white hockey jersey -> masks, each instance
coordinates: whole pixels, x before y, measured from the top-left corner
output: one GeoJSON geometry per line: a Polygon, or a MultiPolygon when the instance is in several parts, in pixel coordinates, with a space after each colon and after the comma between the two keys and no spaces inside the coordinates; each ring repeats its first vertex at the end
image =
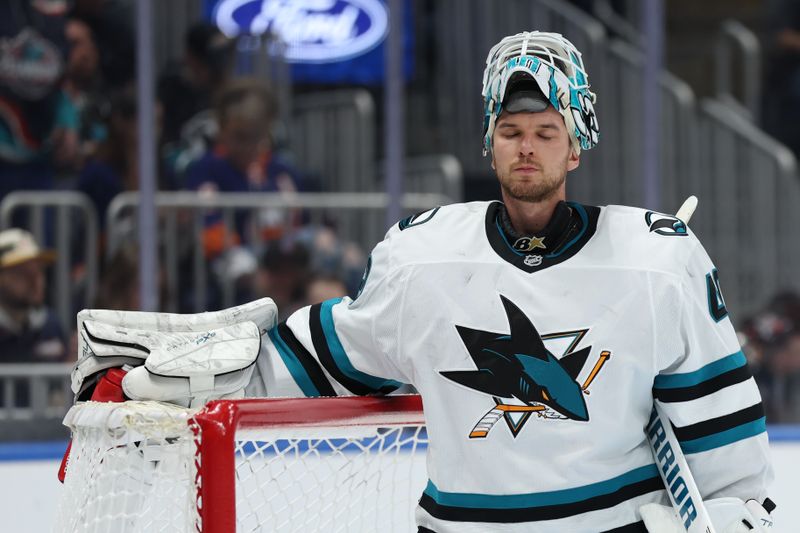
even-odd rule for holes
{"type": "Polygon", "coordinates": [[[429,438],[428,483],[416,512],[420,531],[450,532],[523,531],[552,532],[644,531],[637,508],[650,501],[669,505],[644,433],[655,397],[669,414],[703,496],[764,499],[772,474],[762,405],[722,299],[717,271],[697,239],[680,220],[670,216],[617,205],[600,208],[569,204],[581,218],[580,229],[555,253],[536,245],[523,252],[512,246],[499,224],[500,202],[478,202],[442,207],[402,221],[375,249],[358,299],[336,299],[298,310],[266,336],[254,380],[272,396],[316,396],[387,393],[408,382],[422,395],[429,438]]]}

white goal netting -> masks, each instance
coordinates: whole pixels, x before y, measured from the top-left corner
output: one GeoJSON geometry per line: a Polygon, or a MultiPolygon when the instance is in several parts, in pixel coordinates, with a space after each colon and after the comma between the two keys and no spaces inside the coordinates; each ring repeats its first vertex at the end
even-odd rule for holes
{"type": "Polygon", "coordinates": [[[284,400],[240,400],[214,402],[201,412],[153,402],[87,403],[73,407],[64,420],[74,433],[56,531],[73,532],[303,532],[416,531],[412,513],[426,481],[424,451],[428,443],[417,396],[382,398],[340,398],[284,400]]]}

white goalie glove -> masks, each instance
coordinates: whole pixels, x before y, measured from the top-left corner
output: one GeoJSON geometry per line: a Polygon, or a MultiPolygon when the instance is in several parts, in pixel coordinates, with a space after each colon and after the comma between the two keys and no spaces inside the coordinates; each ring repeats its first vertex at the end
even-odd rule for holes
{"type": "Polygon", "coordinates": [[[241,397],[251,377],[260,348],[261,335],[277,323],[277,309],[272,299],[264,298],[243,305],[215,312],[183,315],[179,314],[97,310],[83,310],[78,315],[78,360],[72,372],[72,389],[78,400],[87,399],[96,381],[107,369],[126,366],[133,367],[125,376],[122,385],[126,397],[137,400],[159,400],[189,407],[201,405],[211,399],[241,397]]]}
{"type": "MultiPolygon", "coordinates": [[[[752,499],[745,502],[738,498],[729,497],[706,500],[704,504],[717,533],[772,533],[773,522],[770,513],[774,508],[774,504],[768,498],[763,505],[752,499]]],[[[653,503],[642,506],[639,510],[648,533],[687,533],[683,521],[672,507],[653,503]]]]}

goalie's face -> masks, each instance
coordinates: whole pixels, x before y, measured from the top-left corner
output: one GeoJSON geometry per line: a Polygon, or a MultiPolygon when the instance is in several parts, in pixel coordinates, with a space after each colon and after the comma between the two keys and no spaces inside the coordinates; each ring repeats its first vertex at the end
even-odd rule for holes
{"type": "Polygon", "coordinates": [[[492,139],[492,166],[495,170],[504,195],[517,200],[529,202],[541,202],[556,195],[562,200],[565,195],[565,180],[567,172],[579,167],[579,157],[572,148],[569,135],[562,116],[552,107],[548,107],[544,111],[536,112],[502,113],[497,121],[492,139]]]}

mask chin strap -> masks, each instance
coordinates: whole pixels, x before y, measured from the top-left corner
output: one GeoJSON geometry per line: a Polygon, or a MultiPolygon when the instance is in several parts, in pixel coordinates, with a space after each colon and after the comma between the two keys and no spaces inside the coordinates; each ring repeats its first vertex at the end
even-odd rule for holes
{"type": "Polygon", "coordinates": [[[497,116],[494,112],[494,108],[496,103],[494,99],[489,100],[489,120],[486,133],[484,138],[483,155],[484,157],[487,156],[491,147],[491,140],[495,126],[497,116]]]}
{"type": "Polygon", "coordinates": [[[575,153],[579,156],[581,152],[581,145],[576,132],[578,132],[570,106],[565,111],[560,113],[564,119],[568,132],[569,132],[570,142],[575,153]]]}

